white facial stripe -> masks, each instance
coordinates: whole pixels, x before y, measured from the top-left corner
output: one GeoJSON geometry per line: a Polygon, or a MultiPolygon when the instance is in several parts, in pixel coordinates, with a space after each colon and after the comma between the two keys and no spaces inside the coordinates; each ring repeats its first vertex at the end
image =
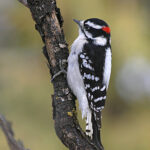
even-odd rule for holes
{"type": "Polygon", "coordinates": [[[92,38],[92,33],[91,35],[88,31],[84,31],[86,35],[88,38],[92,38]]]}
{"type": "Polygon", "coordinates": [[[97,29],[101,29],[103,27],[99,25],[97,25],[89,21],[87,22],[86,23],[86,24],[93,28],[97,29]]]}
{"type": "Polygon", "coordinates": [[[94,42],[96,45],[105,46],[107,42],[107,39],[106,38],[101,36],[102,37],[98,37],[94,38],[94,42]]]}

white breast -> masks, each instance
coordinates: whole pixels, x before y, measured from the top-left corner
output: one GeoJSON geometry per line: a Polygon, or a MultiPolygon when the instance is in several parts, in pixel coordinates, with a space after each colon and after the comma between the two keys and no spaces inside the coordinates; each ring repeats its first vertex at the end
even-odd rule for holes
{"type": "Polygon", "coordinates": [[[86,94],[86,92],[84,84],[82,77],[80,73],[78,61],[78,56],[80,52],[82,52],[83,47],[86,42],[87,42],[85,38],[82,34],[79,34],[78,38],[75,40],[71,47],[71,52],[68,58],[68,62],[67,77],[68,82],[69,86],[74,94],[77,98],[79,102],[79,106],[82,112],[82,118],[86,117],[87,115],[90,111],[86,94]]]}

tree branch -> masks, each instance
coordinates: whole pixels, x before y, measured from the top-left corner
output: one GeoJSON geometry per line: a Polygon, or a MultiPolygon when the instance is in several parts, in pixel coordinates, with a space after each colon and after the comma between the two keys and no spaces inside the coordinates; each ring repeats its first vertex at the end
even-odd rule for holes
{"type": "Polygon", "coordinates": [[[13,131],[11,127],[11,123],[6,120],[5,117],[0,114],[0,126],[2,129],[4,133],[8,143],[10,150],[28,150],[30,149],[25,149],[22,142],[19,140],[17,141],[15,140],[13,131]]]}
{"type": "MultiPolygon", "coordinates": [[[[63,68],[67,69],[67,64],[66,64],[69,53],[69,51],[67,47],[67,43],[65,41],[64,35],[62,27],[63,21],[59,10],[56,6],[56,1],[54,0],[45,0],[43,1],[39,0],[33,1],[35,0],[28,0],[28,5],[32,14],[33,19],[36,23],[36,28],[39,32],[45,44],[44,51],[48,60],[50,67],[50,72],[52,76],[52,77],[61,70],[59,62],[61,61],[63,66],[63,68]]],[[[53,118],[55,123],[55,127],[56,133],[57,135],[64,144],[65,145],[71,150],[96,150],[96,147],[88,140],[83,132],[80,127],[75,114],[76,110],[75,103],[75,98],[72,94],[69,88],[66,80],[66,76],[62,74],[61,74],[53,80],[54,91],[54,95],[52,96],[53,104],[53,118]]]]}
{"type": "MultiPolygon", "coordinates": [[[[48,61],[51,77],[55,76],[55,74],[60,74],[52,80],[53,85],[54,89],[54,95],[52,96],[53,114],[53,118],[54,120],[56,133],[64,145],[68,147],[71,150],[99,150],[95,146],[85,135],[81,129],[77,120],[76,115],[75,98],[71,92],[68,86],[65,74],[60,73],[62,67],[67,70],[67,60],[69,53],[68,47],[64,37],[63,28],[62,30],[63,20],[59,10],[56,5],[56,0],[27,0],[27,4],[25,0],[19,0],[22,4],[28,7],[31,11],[32,17],[36,24],[35,27],[39,32],[42,39],[45,45],[43,48],[43,52],[48,61]]],[[[8,130],[3,130],[6,135],[7,135],[8,130]]],[[[23,149],[10,149],[13,150],[25,150],[23,149]]],[[[4,126],[8,126],[7,122],[4,126]]],[[[7,139],[9,143],[9,139],[7,138],[7,139]]]]}
{"type": "Polygon", "coordinates": [[[17,0],[25,6],[28,7],[27,0],[17,0]]]}

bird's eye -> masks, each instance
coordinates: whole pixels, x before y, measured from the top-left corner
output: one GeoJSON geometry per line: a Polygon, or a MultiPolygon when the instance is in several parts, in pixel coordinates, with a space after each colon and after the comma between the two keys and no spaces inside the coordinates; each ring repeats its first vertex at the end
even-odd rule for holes
{"type": "Polygon", "coordinates": [[[84,28],[87,30],[90,30],[90,26],[89,26],[85,24],[84,28]]]}

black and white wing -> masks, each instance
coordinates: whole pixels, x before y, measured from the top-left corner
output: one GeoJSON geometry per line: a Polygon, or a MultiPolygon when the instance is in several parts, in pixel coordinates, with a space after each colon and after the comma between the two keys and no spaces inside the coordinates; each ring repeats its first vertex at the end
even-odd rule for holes
{"type": "MultiPolygon", "coordinates": [[[[95,62],[92,62],[95,60],[92,60],[88,54],[89,53],[83,52],[81,52],[78,57],[79,65],[80,72],[82,76],[84,82],[85,88],[87,95],[89,106],[89,107],[92,111],[93,116],[94,114],[95,121],[96,121],[99,128],[100,128],[100,113],[103,108],[104,108],[106,97],[106,85],[103,85],[102,79],[102,72],[103,71],[99,70],[97,72],[97,68],[95,66],[95,62]]],[[[100,69],[100,65],[99,68],[100,69]]]]}

